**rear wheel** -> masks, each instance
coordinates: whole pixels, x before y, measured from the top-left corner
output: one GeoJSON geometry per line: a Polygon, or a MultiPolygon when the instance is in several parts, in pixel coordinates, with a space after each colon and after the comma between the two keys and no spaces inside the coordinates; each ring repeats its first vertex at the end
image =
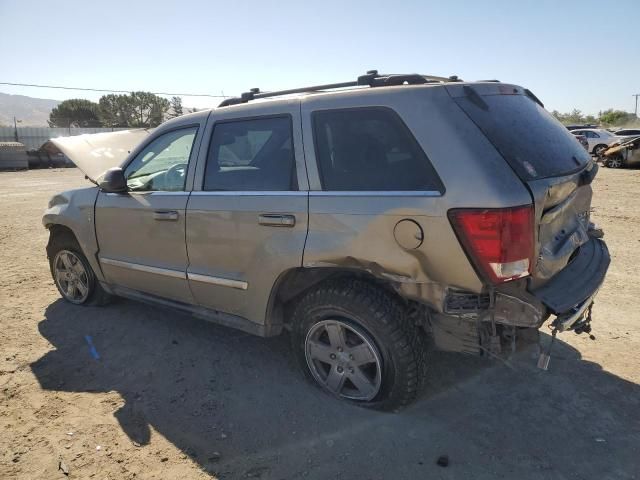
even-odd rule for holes
{"type": "Polygon", "coordinates": [[[53,239],[48,249],[50,268],[55,285],[63,298],[71,303],[78,305],[101,305],[107,303],[110,297],[99,284],[92,269],[76,241],[68,238],[62,238],[58,240],[53,239]]]}
{"type": "Polygon", "coordinates": [[[396,410],[408,404],[416,398],[422,386],[426,368],[426,341],[424,332],[411,321],[403,304],[390,293],[362,280],[344,279],[325,284],[304,295],[294,308],[293,314],[292,345],[298,361],[308,378],[325,391],[341,399],[363,406],[384,410],[396,410]]]}

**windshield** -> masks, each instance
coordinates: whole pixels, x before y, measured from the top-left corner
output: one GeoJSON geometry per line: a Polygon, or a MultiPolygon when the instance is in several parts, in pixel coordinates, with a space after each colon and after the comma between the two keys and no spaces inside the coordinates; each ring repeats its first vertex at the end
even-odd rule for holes
{"type": "Polygon", "coordinates": [[[570,132],[535,101],[522,94],[499,94],[479,95],[470,87],[466,87],[470,94],[453,98],[456,102],[487,137],[521,178],[528,180],[557,176],[570,173],[584,167],[590,160],[590,156],[570,132]]]}

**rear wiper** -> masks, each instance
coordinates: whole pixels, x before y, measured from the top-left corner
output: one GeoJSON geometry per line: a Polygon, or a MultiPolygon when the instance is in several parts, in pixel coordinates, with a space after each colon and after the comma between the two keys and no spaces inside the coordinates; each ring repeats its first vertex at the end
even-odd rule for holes
{"type": "Polygon", "coordinates": [[[544,105],[535,94],[528,89],[524,89],[524,93],[531,99],[543,108],[544,108],[544,105]]]}

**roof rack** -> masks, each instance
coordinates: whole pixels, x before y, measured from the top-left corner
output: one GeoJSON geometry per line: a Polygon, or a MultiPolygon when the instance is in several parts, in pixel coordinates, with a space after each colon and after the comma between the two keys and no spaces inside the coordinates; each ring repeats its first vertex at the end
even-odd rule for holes
{"type": "Polygon", "coordinates": [[[320,85],[270,92],[261,92],[259,88],[252,88],[250,91],[242,93],[240,97],[234,97],[226,99],[218,105],[221,107],[246,103],[252,100],[292,94],[318,91],[361,86],[375,87],[400,85],[407,84],[411,85],[431,83],[452,82],[457,82],[462,81],[456,76],[442,77],[418,74],[379,74],[377,70],[368,70],[366,74],[358,77],[356,81],[352,81],[320,85]]]}

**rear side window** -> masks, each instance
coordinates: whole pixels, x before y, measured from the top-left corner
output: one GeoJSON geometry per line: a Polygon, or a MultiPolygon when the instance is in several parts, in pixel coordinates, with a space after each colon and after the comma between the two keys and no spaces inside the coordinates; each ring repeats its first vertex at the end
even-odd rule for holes
{"type": "Polygon", "coordinates": [[[441,183],[427,157],[411,133],[395,112],[387,108],[378,107],[320,111],[314,113],[313,118],[316,154],[323,187],[327,191],[442,191],[441,183]]]}
{"type": "Polygon", "coordinates": [[[215,125],[208,153],[203,189],[209,191],[276,191],[297,190],[293,149],[291,120],[289,116],[282,116],[224,122],[215,125]]]}
{"type": "Polygon", "coordinates": [[[568,130],[532,99],[520,94],[502,95],[494,94],[481,96],[470,90],[470,95],[453,98],[487,137],[521,178],[527,180],[557,176],[570,173],[584,167],[590,160],[590,156],[568,130]]]}

